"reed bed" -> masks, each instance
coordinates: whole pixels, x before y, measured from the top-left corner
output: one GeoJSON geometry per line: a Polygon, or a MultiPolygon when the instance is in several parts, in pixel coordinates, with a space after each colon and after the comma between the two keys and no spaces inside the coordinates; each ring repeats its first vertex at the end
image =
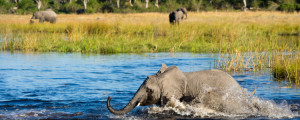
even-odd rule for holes
{"type": "Polygon", "coordinates": [[[219,58],[215,61],[215,67],[226,71],[235,71],[233,72],[240,71],[252,71],[254,72],[268,70],[266,69],[271,68],[273,61],[271,60],[273,56],[274,55],[268,52],[250,52],[244,53],[237,51],[236,52],[228,53],[223,53],[218,55],[219,58]]]}
{"type": "Polygon", "coordinates": [[[134,53],[157,52],[193,52],[198,53],[202,52],[209,53],[219,53],[219,58],[215,64],[216,68],[232,71],[244,70],[259,71],[269,67],[277,78],[289,79],[299,84],[299,77],[298,67],[294,70],[296,63],[298,66],[298,54],[286,59],[282,53],[294,53],[299,51],[300,18],[298,13],[264,12],[201,12],[199,13],[189,13],[187,20],[182,21],[180,25],[170,25],[168,21],[168,14],[164,13],[146,13],[124,14],[92,14],[86,15],[64,14],[58,15],[58,21],[54,24],[47,23],[41,24],[37,22],[33,24],[29,24],[30,15],[0,15],[0,50],[9,50],[49,52],[49,51],[62,52],[103,53],[101,54],[120,53],[134,53]],[[281,71],[289,71],[291,72],[285,73],[281,71]],[[277,76],[289,76],[288,78],[277,76]]]}
{"type": "Polygon", "coordinates": [[[292,83],[296,84],[298,87],[300,83],[300,74],[299,76],[300,70],[300,60],[299,62],[300,53],[294,52],[287,52],[289,53],[282,54],[275,57],[272,66],[272,73],[274,77],[278,80],[287,80],[292,83]]]}
{"type": "Polygon", "coordinates": [[[231,71],[235,72],[244,71],[258,72],[260,73],[268,71],[270,71],[276,80],[279,81],[286,80],[293,84],[297,85],[298,87],[300,84],[300,62],[299,57],[300,59],[300,53],[297,51],[285,51],[283,52],[249,52],[245,53],[239,52],[227,53],[223,53],[218,55],[219,59],[215,60],[215,68],[221,69],[227,71],[231,71]]]}

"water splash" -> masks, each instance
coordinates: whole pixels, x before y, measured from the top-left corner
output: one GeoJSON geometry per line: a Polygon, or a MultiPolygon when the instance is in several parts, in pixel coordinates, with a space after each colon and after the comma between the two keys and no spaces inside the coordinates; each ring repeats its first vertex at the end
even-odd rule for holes
{"type": "MultiPolygon", "coordinates": [[[[293,118],[299,115],[295,112],[291,111],[289,106],[286,101],[282,102],[281,104],[277,104],[273,101],[269,100],[264,100],[256,96],[253,96],[251,93],[244,90],[243,94],[237,92],[233,93],[229,93],[223,94],[222,99],[210,102],[204,102],[207,104],[203,104],[204,101],[200,99],[197,100],[197,102],[191,103],[180,102],[180,101],[172,97],[169,102],[163,107],[155,106],[146,109],[147,112],[151,114],[162,114],[169,113],[176,114],[181,116],[185,116],[197,118],[235,118],[240,119],[252,117],[280,118],[293,118]],[[212,103],[217,102],[219,103],[212,103]]],[[[202,97],[204,96],[200,96],[200,98],[202,97]]]]}

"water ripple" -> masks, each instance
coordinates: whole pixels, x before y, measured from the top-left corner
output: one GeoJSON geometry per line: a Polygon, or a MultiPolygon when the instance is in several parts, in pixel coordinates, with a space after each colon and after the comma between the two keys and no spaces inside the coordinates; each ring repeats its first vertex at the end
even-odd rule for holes
{"type": "MultiPolygon", "coordinates": [[[[168,119],[181,119],[193,119],[193,117],[176,115],[167,112],[163,115],[155,114],[150,114],[144,111],[144,110],[152,106],[142,107],[137,107],[127,115],[123,116],[114,116],[106,109],[106,101],[109,95],[112,97],[112,105],[117,108],[121,108],[125,106],[135,93],[148,75],[154,74],[159,70],[162,63],[166,63],[168,66],[177,65],[180,70],[186,72],[212,69],[215,58],[210,54],[177,53],[173,54],[167,53],[126,54],[108,55],[86,55],[78,53],[67,53],[69,54],[53,53],[26,54],[20,53],[5,53],[0,55],[0,63],[5,63],[0,65],[0,119],[168,119]]],[[[230,73],[239,82],[241,86],[251,91],[256,87],[256,91],[255,95],[261,98],[274,101],[279,104],[285,101],[292,106],[292,111],[299,111],[300,97],[300,91],[293,87],[289,87],[286,83],[272,80],[269,73],[264,74],[260,74],[248,72],[230,73]]],[[[254,119],[261,119],[256,117],[254,115],[254,119]]]]}

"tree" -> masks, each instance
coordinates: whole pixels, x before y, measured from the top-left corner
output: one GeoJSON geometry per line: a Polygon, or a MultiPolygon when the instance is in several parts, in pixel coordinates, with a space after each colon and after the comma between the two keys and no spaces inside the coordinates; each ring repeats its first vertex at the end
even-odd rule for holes
{"type": "Polygon", "coordinates": [[[112,0],[106,0],[106,3],[110,3],[113,7],[113,3],[112,0]]]}
{"type": "Polygon", "coordinates": [[[120,0],[116,0],[117,6],[117,8],[120,8],[120,0]]]}
{"type": "Polygon", "coordinates": [[[189,0],[188,7],[189,5],[188,9],[190,9],[190,10],[199,12],[202,4],[203,0],[191,0],[190,2],[189,0]]]}
{"type": "MultiPolygon", "coordinates": [[[[112,0],[111,0],[106,0],[106,3],[110,3],[113,8],[114,5],[112,0]]],[[[117,8],[120,8],[120,0],[116,0],[117,8]]],[[[131,0],[130,0],[130,4],[131,2],[131,0]]]]}
{"type": "MultiPolygon", "coordinates": [[[[155,7],[159,8],[159,6],[158,2],[160,1],[156,0],[155,3],[155,7]]],[[[146,4],[145,8],[149,8],[148,7],[149,0],[145,0],[146,4]]]]}
{"type": "Polygon", "coordinates": [[[148,7],[149,0],[145,0],[146,3],[145,8],[149,8],[148,7]]]}
{"type": "Polygon", "coordinates": [[[36,5],[34,0],[24,0],[20,1],[17,5],[18,10],[16,12],[24,14],[31,13],[34,11],[36,11],[37,6],[36,5]]]}
{"type": "Polygon", "coordinates": [[[253,0],[251,4],[251,8],[252,6],[254,10],[257,10],[259,8],[259,4],[257,0],[253,0]]]}
{"type": "Polygon", "coordinates": [[[42,3],[42,1],[40,0],[36,0],[34,1],[38,4],[37,5],[38,10],[40,10],[42,3]]]}
{"type": "Polygon", "coordinates": [[[243,0],[244,7],[243,5],[242,10],[243,11],[245,12],[247,9],[247,5],[246,0],[243,0]]]}
{"type": "Polygon", "coordinates": [[[89,0],[83,0],[84,7],[85,11],[87,8],[87,4],[89,0]]]}
{"type": "MultiPolygon", "coordinates": [[[[132,1],[133,0],[129,0],[130,7],[131,6],[133,6],[132,1]]],[[[134,0],[134,2],[135,2],[135,1],[134,0]]]]}
{"type": "Polygon", "coordinates": [[[158,1],[159,0],[156,0],[155,5],[155,7],[159,8],[158,1]]]}

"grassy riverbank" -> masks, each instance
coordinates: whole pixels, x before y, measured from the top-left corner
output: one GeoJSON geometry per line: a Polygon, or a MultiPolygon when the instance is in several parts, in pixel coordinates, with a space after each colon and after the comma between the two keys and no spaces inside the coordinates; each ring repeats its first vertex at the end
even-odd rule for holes
{"type": "MultiPolygon", "coordinates": [[[[269,62],[274,60],[274,54],[270,55],[269,53],[277,53],[289,51],[299,52],[300,19],[300,13],[289,14],[278,12],[204,12],[200,13],[189,13],[187,19],[177,26],[171,26],[168,21],[168,14],[162,13],[115,14],[96,14],[84,15],[64,14],[58,15],[58,20],[56,24],[45,23],[41,24],[37,23],[33,24],[29,24],[30,15],[0,15],[0,32],[1,50],[5,50],[14,51],[14,50],[48,52],[48,51],[65,52],[100,53],[106,54],[113,53],[133,53],[156,52],[198,52],[221,53],[220,58],[230,57],[231,59],[224,59],[218,63],[219,67],[230,70],[234,67],[233,69],[244,68],[249,69],[270,67],[276,71],[275,64],[283,64],[279,62],[269,62]],[[250,58],[240,53],[251,52],[250,58]],[[261,52],[269,54],[262,55],[261,52]]],[[[291,59],[288,63],[299,59],[297,58],[291,59]]]]}
{"type": "Polygon", "coordinates": [[[131,52],[135,53],[144,52],[179,52],[183,51],[190,52],[226,52],[234,50],[245,51],[267,51],[274,50],[283,51],[291,49],[299,49],[297,41],[285,39],[282,35],[291,35],[300,33],[300,18],[298,14],[287,14],[276,12],[249,12],[245,13],[239,12],[207,12],[203,13],[190,13],[188,19],[178,26],[171,26],[168,22],[168,14],[154,13],[132,14],[104,14],[82,15],[59,15],[57,24],[51,24],[48,23],[42,24],[37,23],[33,25],[29,24],[30,15],[23,16],[17,15],[0,15],[0,30],[3,40],[1,49],[6,50],[37,51],[80,52],[89,53],[87,52],[100,53],[124,53],[131,52]]]}

